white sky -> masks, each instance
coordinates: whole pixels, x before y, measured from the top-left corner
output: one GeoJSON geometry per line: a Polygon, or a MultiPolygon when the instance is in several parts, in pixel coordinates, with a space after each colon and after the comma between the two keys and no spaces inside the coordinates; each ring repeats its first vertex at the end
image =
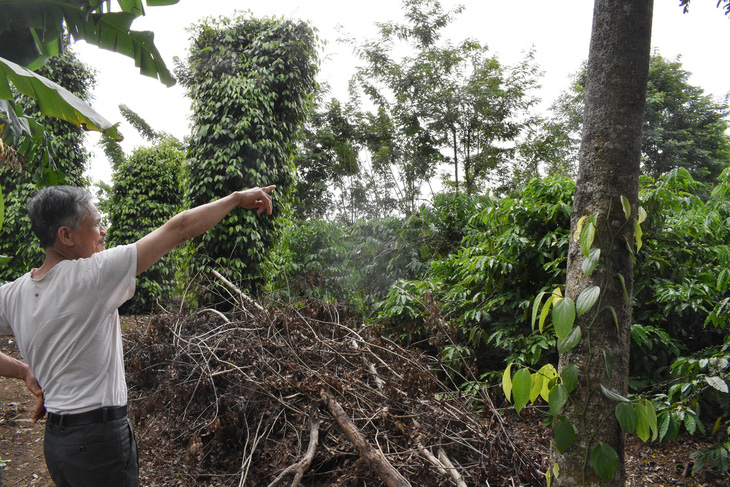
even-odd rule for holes
{"type": "MultiPolygon", "coordinates": [[[[461,3],[465,9],[443,36],[455,42],[473,37],[486,46],[505,64],[515,64],[523,58],[523,53],[534,47],[537,64],[544,73],[539,94],[544,109],[568,86],[570,77],[588,57],[593,5],[592,0],[559,0],[551,2],[543,0],[441,0],[445,10],[461,3]]],[[[155,43],[171,70],[174,55],[185,59],[189,42],[186,29],[203,17],[232,16],[235,11],[250,11],[257,16],[276,16],[310,21],[327,43],[319,78],[332,86],[332,95],[345,101],[347,84],[357,64],[348,47],[337,42],[344,32],[361,41],[376,36],[375,22],[402,20],[400,0],[374,0],[355,2],[339,0],[270,0],[263,2],[232,0],[181,0],[177,5],[151,8],[132,25],[135,30],[152,30],[155,34],[155,43]]],[[[78,42],[73,46],[82,60],[97,70],[97,82],[92,106],[112,123],[121,122],[120,129],[125,137],[123,146],[127,154],[144,142],[119,114],[118,106],[123,103],[139,114],[156,130],[168,132],[182,140],[189,132],[189,102],[178,85],[168,89],[158,81],[141,75],[131,59],[78,42]]],[[[691,83],[718,97],[730,92],[730,66],[721,54],[730,41],[730,21],[716,5],[716,0],[693,0],[689,14],[683,14],[678,0],[655,0],[652,45],[665,58],[681,57],[684,69],[692,73],[691,83]]],[[[111,168],[101,150],[94,150],[89,174],[93,180],[111,181],[111,168]]],[[[93,149],[98,139],[98,134],[89,134],[87,145],[93,149]]]]}

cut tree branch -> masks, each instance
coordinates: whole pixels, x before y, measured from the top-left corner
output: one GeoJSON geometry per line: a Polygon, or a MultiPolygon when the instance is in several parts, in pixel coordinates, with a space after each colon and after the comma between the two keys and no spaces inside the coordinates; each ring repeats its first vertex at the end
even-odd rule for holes
{"type": "Polygon", "coordinates": [[[411,487],[411,485],[385,458],[382,453],[375,449],[367,442],[362,434],[354,423],[347,415],[340,404],[325,391],[322,391],[321,395],[330,413],[343,431],[348,440],[354,445],[360,456],[370,468],[374,470],[375,472],[387,487],[411,487]]]}
{"type": "Polygon", "coordinates": [[[280,473],[274,481],[270,483],[268,487],[275,487],[281,484],[286,476],[293,472],[296,472],[291,487],[298,487],[304,474],[309,468],[314,458],[318,441],[320,421],[317,407],[313,407],[310,413],[310,438],[307,450],[302,459],[288,467],[280,473]]]}
{"type": "Polygon", "coordinates": [[[218,272],[214,269],[211,269],[211,272],[220,280],[230,289],[238,295],[242,300],[250,305],[254,306],[258,311],[264,311],[264,308],[260,305],[252,298],[239,289],[231,282],[218,272]]]}

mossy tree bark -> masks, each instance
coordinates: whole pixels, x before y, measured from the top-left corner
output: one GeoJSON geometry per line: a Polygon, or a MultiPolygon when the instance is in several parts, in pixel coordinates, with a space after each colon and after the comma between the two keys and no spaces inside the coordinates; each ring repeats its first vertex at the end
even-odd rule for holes
{"type": "Polygon", "coordinates": [[[588,64],[583,136],[580,153],[580,163],[571,224],[574,233],[581,217],[598,213],[594,246],[601,250],[600,266],[587,278],[581,270],[583,256],[579,243],[571,239],[565,295],[575,300],[586,287],[601,286],[601,297],[596,310],[580,316],[576,323],[583,331],[581,345],[560,357],[560,370],[570,363],[576,364],[581,371],[579,384],[564,412],[576,430],[576,443],[562,454],[554,450],[553,457],[559,468],[556,485],[625,485],[623,434],[613,413],[616,402],[601,395],[599,384],[625,396],[628,384],[630,332],[632,319],[631,301],[632,291],[634,232],[633,224],[627,220],[622,209],[621,196],[626,196],[631,204],[633,219],[637,214],[638,188],[643,120],[649,63],[653,0],[596,0],[588,64]],[[618,454],[618,468],[611,482],[599,479],[591,468],[590,453],[599,441],[610,445],[618,454]],[[619,276],[623,276],[628,296],[627,300],[619,276]],[[616,320],[608,307],[615,309],[616,320]]]}

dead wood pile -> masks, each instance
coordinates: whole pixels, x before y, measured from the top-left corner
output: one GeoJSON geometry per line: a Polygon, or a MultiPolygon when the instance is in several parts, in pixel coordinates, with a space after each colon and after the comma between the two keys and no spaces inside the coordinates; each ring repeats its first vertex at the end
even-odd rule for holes
{"type": "Polygon", "coordinates": [[[226,315],[214,311],[189,314],[158,314],[146,325],[126,334],[126,359],[131,409],[140,445],[143,486],[273,486],[277,485],[338,486],[481,486],[542,485],[544,477],[538,470],[545,452],[540,443],[513,440],[486,393],[477,399],[485,412],[475,415],[466,398],[448,389],[434,373],[435,363],[427,357],[402,348],[369,328],[347,320],[334,305],[312,302],[300,309],[285,307],[267,309],[248,305],[226,315]]]}

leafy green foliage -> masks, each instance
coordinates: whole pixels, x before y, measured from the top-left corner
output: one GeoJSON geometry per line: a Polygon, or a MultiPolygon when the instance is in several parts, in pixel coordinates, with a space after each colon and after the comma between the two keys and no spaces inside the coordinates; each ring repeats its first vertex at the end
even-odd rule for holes
{"type": "Polygon", "coordinates": [[[714,342],[713,333],[705,329],[708,324],[722,329],[727,326],[728,320],[723,320],[722,301],[730,295],[723,273],[730,265],[730,229],[726,223],[730,215],[730,204],[720,196],[730,185],[730,171],[723,172],[713,197],[705,201],[696,195],[705,191],[704,186],[694,181],[686,169],[677,169],[666,174],[656,181],[648,180],[642,193],[643,204],[652,218],[647,219],[644,239],[648,246],[636,261],[638,270],[634,293],[637,307],[636,322],[662,328],[671,336],[691,345],[695,351],[714,342]],[[714,309],[720,314],[712,315],[714,309]]]}
{"type": "Polygon", "coordinates": [[[670,372],[669,367],[680,354],[683,347],[664,330],[660,328],[635,324],[631,328],[632,343],[631,348],[630,374],[629,387],[635,391],[645,390],[648,386],[661,383],[666,380],[670,372]]]}
{"type": "MultiPolygon", "coordinates": [[[[522,192],[498,202],[484,200],[458,234],[464,235],[460,248],[455,252],[433,260],[429,274],[421,283],[400,283],[392,288],[388,298],[380,305],[381,315],[387,329],[408,331],[414,339],[424,340],[427,329],[412,326],[412,316],[397,313],[404,300],[411,302],[400,291],[406,289],[419,293],[410,298],[414,303],[407,309],[416,309],[415,303],[423,301],[425,291],[432,295],[444,319],[458,328],[461,338],[482,355],[488,354],[482,347],[491,347],[489,354],[496,369],[499,360],[510,356],[511,360],[527,364],[537,364],[544,358],[543,352],[552,347],[553,340],[532,332],[528,317],[531,298],[541,290],[538,283],[564,276],[563,267],[567,254],[570,203],[574,186],[569,179],[548,179],[543,181],[535,179],[522,192]]],[[[451,222],[451,228],[458,229],[459,225],[451,222]]]]}
{"type": "Polygon", "coordinates": [[[316,90],[315,75],[317,70],[316,39],[308,24],[274,19],[257,20],[243,17],[232,19],[204,20],[193,28],[193,42],[186,66],[178,70],[182,82],[192,99],[194,129],[190,146],[190,176],[187,192],[190,206],[196,206],[245,188],[275,184],[273,218],[258,218],[255,212],[233,212],[212,230],[192,242],[193,272],[208,276],[208,267],[222,268],[229,279],[244,289],[258,289],[263,281],[261,264],[283,229],[280,217],[290,210],[294,171],[292,160],[297,134],[311,107],[312,97],[316,90]]]}
{"type": "MultiPolygon", "coordinates": [[[[689,84],[690,73],[684,70],[679,60],[670,61],[656,53],[651,56],[646,100],[645,119],[642,144],[642,172],[654,178],[675,169],[686,169],[696,181],[711,182],[730,164],[730,139],[727,134],[729,108],[727,100],[717,101],[700,88],[689,84]]],[[[570,89],[551,108],[557,113],[556,122],[573,134],[580,133],[582,124],[581,115],[585,92],[585,66],[575,78],[570,89]]],[[[572,134],[570,138],[575,147],[581,140],[572,134]]],[[[568,153],[577,155],[577,149],[568,149],[568,153]]]]}
{"type": "MultiPolygon", "coordinates": [[[[149,148],[137,148],[131,156],[118,168],[113,177],[113,186],[108,206],[110,225],[107,241],[109,247],[132,243],[160,226],[181,210],[183,202],[183,192],[181,186],[181,171],[185,153],[180,142],[170,137],[149,148]]],[[[137,278],[136,291],[134,297],[124,305],[126,310],[149,311],[160,301],[170,297],[175,290],[175,281],[176,257],[174,252],[163,258],[137,278]]]]}
{"type": "MultiPolygon", "coordinates": [[[[31,196],[36,192],[39,185],[62,183],[83,186],[87,184],[83,177],[89,154],[83,145],[84,139],[84,131],[66,122],[41,116],[36,100],[20,95],[17,99],[17,104],[28,116],[37,117],[40,124],[47,125],[53,137],[49,139],[49,147],[54,156],[51,165],[31,164],[37,170],[20,172],[10,168],[0,170],[0,184],[5,192],[5,218],[0,233],[0,254],[6,254],[12,257],[8,264],[0,268],[0,279],[11,280],[40,265],[43,257],[43,249],[31,244],[34,239],[26,209],[26,205],[31,196]]],[[[77,59],[73,51],[69,50],[64,55],[53,57],[38,70],[39,74],[55,81],[60,85],[84,99],[88,99],[95,80],[93,71],[77,59]]],[[[40,152],[36,157],[43,157],[40,152]]]]}

